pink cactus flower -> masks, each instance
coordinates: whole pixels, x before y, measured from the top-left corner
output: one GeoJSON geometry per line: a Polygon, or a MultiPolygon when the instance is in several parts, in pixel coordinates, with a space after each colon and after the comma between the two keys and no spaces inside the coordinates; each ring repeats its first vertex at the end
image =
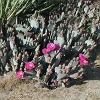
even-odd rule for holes
{"type": "Polygon", "coordinates": [[[88,65],[89,62],[86,60],[80,60],[80,65],[88,65]]]}
{"type": "Polygon", "coordinates": [[[35,66],[33,62],[26,62],[25,64],[25,68],[29,70],[31,70],[35,68],[35,66]]]}
{"type": "Polygon", "coordinates": [[[42,53],[44,54],[48,54],[50,51],[51,50],[47,48],[43,48],[45,49],[42,49],[42,53]]]}
{"type": "Polygon", "coordinates": [[[80,55],[79,53],[79,59],[82,60],[88,60],[88,58],[86,57],[87,56],[81,53],[80,55]]]}
{"type": "Polygon", "coordinates": [[[20,79],[23,78],[24,74],[25,73],[21,70],[20,70],[16,72],[16,77],[20,79]]]}
{"type": "Polygon", "coordinates": [[[51,51],[55,50],[55,44],[53,43],[48,43],[47,46],[47,48],[51,51]]]}

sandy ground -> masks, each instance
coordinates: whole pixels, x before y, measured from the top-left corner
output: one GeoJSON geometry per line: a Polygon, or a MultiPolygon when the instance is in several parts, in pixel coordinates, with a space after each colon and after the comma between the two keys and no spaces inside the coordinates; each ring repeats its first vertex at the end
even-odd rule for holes
{"type": "Polygon", "coordinates": [[[6,89],[1,91],[0,94],[0,100],[100,100],[100,81],[98,80],[88,80],[90,81],[85,81],[85,83],[81,85],[75,85],[69,88],[58,88],[54,90],[43,89],[39,88],[35,88],[32,82],[28,83],[27,82],[23,83],[19,84],[21,85],[16,85],[16,84],[11,87],[7,87],[6,89]]]}

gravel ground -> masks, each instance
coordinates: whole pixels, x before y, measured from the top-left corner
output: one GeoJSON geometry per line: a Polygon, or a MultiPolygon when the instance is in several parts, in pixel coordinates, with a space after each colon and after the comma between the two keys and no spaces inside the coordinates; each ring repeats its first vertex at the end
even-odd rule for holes
{"type": "Polygon", "coordinates": [[[46,89],[35,88],[33,84],[32,83],[26,84],[21,84],[11,89],[4,91],[3,90],[0,94],[0,100],[100,100],[100,81],[98,80],[92,80],[90,81],[84,81],[87,83],[80,85],[76,85],[69,88],[58,88],[54,90],[50,90],[46,89]]]}

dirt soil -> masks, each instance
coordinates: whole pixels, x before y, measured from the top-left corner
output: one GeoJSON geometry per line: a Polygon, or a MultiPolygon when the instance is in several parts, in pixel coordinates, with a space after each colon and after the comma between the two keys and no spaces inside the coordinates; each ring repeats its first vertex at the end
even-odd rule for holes
{"type": "MultiPolygon", "coordinates": [[[[0,100],[100,100],[100,81],[98,80],[87,80],[89,81],[85,81],[85,83],[81,85],[75,85],[69,88],[58,88],[54,90],[43,89],[39,88],[35,88],[33,82],[19,82],[20,84],[17,83],[17,85],[15,84],[11,86],[7,85],[10,87],[5,87],[7,88],[1,90],[0,95],[0,100]]],[[[11,79],[10,82],[12,83],[11,79]]]]}

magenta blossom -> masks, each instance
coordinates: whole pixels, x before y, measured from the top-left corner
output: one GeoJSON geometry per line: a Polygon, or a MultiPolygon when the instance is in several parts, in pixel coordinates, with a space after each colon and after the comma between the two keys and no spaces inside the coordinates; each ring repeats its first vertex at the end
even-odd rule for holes
{"type": "Polygon", "coordinates": [[[79,59],[82,60],[88,60],[88,58],[86,57],[87,56],[81,53],[80,55],[79,53],[79,59]]]}
{"type": "Polygon", "coordinates": [[[24,74],[25,73],[21,70],[20,70],[16,72],[16,77],[21,79],[22,77],[23,79],[24,74]]]}
{"type": "Polygon", "coordinates": [[[51,50],[47,48],[43,48],[45,49],[42,49],[42,53],[44,54],[48,54],[50,51],[51,50]]]}
{"type": "Polygon", "coordinates": [[[47,48],[51,51],[55,50],[55,44],[53,43],[48,43],[47,46],[47,48]]]}
{"type": "Polygon", "coordinates": [[[79,63],[80,61],[80,65],[88,65],[89,62],[86,60],[80,60],[79,63]]]}
{"type": "Polygon", "coordinates": [[[29,70],[31,70],[35,68],[35,66],[33,62],[26,62],[25,64],[25,68],[29,70]]]}
{"type": "Polygon", "coordinates": [[[44,54],[48,54],[50,52],[55,50],[59,50],[60,48],[59,44],[49,43],[47,44],[47,48],[42,49],[42,53],[44,54]]]}

